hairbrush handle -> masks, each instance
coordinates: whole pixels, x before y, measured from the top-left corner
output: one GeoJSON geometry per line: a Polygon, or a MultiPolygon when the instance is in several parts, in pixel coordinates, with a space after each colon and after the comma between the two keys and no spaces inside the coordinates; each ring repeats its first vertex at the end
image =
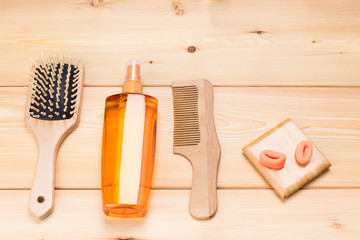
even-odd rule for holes
{"type": "Polygon", "coordinates": [[[44,141],[40,142],[39,140],[39,157],[33,182],[30,195],[29,208],[33,215],[42,220],[52,213],[54,206],[54,195],[55,173],[55,161],[57,153],[57,145],[52,141],[46,142],[44,141]]]}

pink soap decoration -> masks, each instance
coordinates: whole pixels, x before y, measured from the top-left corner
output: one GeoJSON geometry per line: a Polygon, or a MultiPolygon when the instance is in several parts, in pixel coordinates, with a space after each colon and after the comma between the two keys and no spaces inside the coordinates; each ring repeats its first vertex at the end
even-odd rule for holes
{"type": "Polygon", "coordinates": [[[281,169],[284,167],[286,159],[286,155],[282,153],[271,150],[264,150],[260,153],[259,160],[260,162],[263,166],[274,169],[281,169]]]}

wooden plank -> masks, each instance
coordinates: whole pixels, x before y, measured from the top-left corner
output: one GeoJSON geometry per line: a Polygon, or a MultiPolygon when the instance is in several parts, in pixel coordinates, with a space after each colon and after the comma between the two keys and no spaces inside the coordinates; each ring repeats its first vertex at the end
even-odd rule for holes
{"type": "Polygon", "coordinates": [[[360,189],[339,189],[335,190],[301,190],[286,201],[281,201],[272,190],[219,190],[219,210],[212,220],[202,221],[193,220],[188,211],[189,190],[153,190],[151,194],[148,214],[142,219],[124,219],[108,218],[102,213],[101,194],[100,190],[56,190],[56,206],[52,215],[40,223],[30,216],[27,210],[27,203],[29,191],[24,190],[12,191],[4,190],[0,191],[0,239],[45,239],[49,240],[60,239],[127,239],[124,237],[134,237],[131,239],[155,239],[159,240],[178,239],[246,239],[266,239],[270,236],[276,235],[276,239],[357,239],[360,234],[360,210],[358,202],[360,195],[360,189]]]}
{"type": "Polygon", "coordinates": [[[63,1],[38,1],[2,0],[0,6],[0,86],[23,86],[26,72],[30,64],[30,58],[37,58],[41,52],[54,52],[58,51],[71,52],[73,56],[82,58],[86,69],[85,84],[89,86],[112,85],[120,85],[123,81],[125,61],[130,58],[137,58],[144,61],[143,72],[144,83],[149,86],[158,85],[169,86],[172,80],[190,80],[196,78],[206,78],[216,85],[258,86],[273,85],[359,86],[360,64],[360,14],[360,2],[351,0],[330,1],[326,0],[281,1],[277,0],[243,1],[195,1],[187,0],[176,2],[167,0],[147,1],[110,1],[104,0],[105,4],[96,8],[91,6],[88,1],[79,0],[63,1]],[[189,46],[195,46],[193,54],[188,51],[189,46]]]}
{"type": "MultiPolygon", "coordinates": [[[[238,88],[214,87],[214,107],[217,130],[222,150],[219,172],[218,186],[222,188],[268,188],[267,184],[244,156],[240,149],[288,117],[291,117],[332,163],[332,168],[306,187],[360,187],[360,163],[358,159],[360,151],[360,88],[238,88]]],[[[122,91],[115,87],[85,87],[79,127],[65,140],[59,151],[56,175],[56,187],[61,188],[100,188],[100,168],[102,129],[104,102],[105,97],[122,91]]],[[[38,155],[36,141],[24,126],[23,119],[25,99],[25,88],[15,87],[1,87],[0,95],[0,188],[30,188],[38,155]]],[[[191,167],[187,160],[172,153],[173,110],[171,88],[165,87],[144,88],[144,92],[154,96],[159,100],[158,132],[153,183],[153,188],[189,188],[191,183],[191,167]]]]}

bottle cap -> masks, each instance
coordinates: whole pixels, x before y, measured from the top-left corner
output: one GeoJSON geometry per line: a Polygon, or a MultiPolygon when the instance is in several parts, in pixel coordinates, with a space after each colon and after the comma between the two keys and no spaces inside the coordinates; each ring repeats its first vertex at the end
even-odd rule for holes
{"type": "Polygon", "coordinates": [[[125,81],[131,80],[136,81],[141,81],[140,72],[140,61],[138,60],[132,59],[127,62],[127,68],[126,66],[127,71],[126,72],[125,81]]]}
{"type": "Polygon", "coordinates": [[[122,92],[125,93],[142,93],[142,87],[140,73],[140,61],[133,59],[132,59],[127,62],[126,69],[125,81],[123,85],[122,92]]]}

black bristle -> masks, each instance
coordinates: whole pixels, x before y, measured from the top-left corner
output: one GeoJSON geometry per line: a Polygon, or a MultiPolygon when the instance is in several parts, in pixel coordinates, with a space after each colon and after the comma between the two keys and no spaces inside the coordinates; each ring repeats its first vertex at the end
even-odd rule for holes
{"type": "Polygon", "coordinates": [[[78,67],[74,65],[57,63],[53,66],[46,64],[38,66],[35,71],[35,76],[33,80],[35,84],[33,84],[32,88],[33,95],[29,110],[30,114],[33,118],[44,120],[62,120],[69,119],[74,115],[75,104],[77,101],[77,84],[79,84],[76,79],[76,75],[79,71],[78,67]],[[36,108],[41,111],[37,113],[36,108]]]}

